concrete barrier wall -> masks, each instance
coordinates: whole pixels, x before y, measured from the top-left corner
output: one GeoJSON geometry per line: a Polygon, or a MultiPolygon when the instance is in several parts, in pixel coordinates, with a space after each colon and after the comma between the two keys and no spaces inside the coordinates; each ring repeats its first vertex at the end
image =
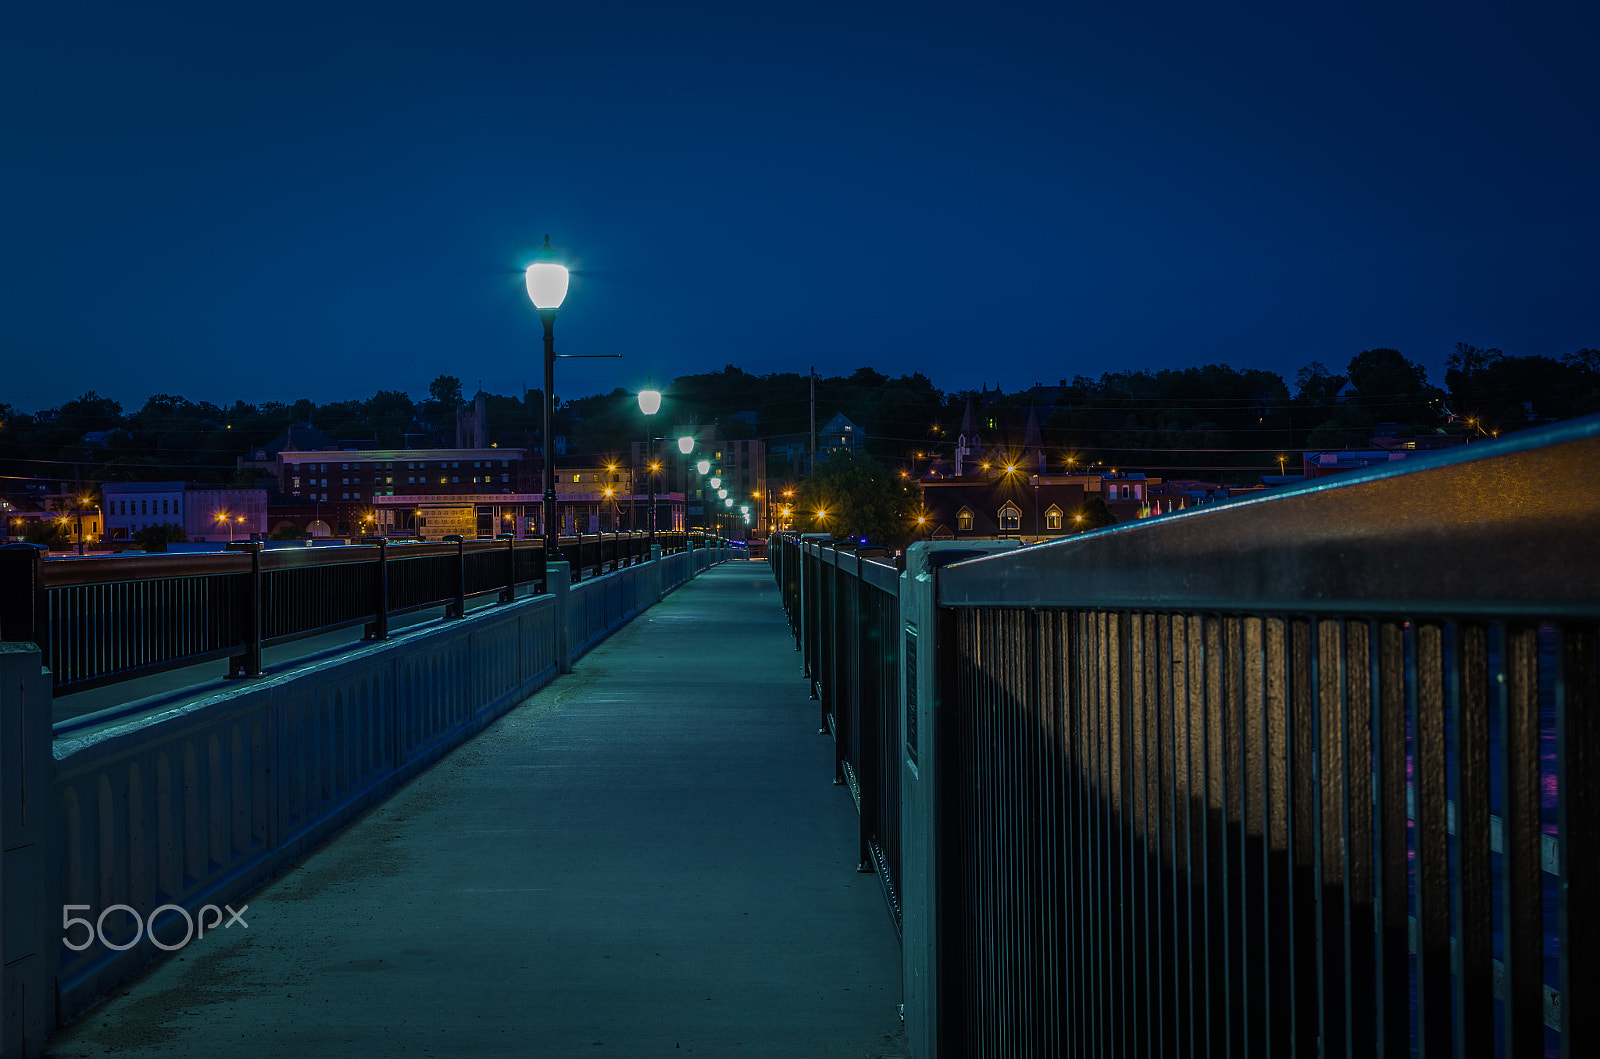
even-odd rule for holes
{"type": "MultiPolygon", "coordinates": [[[[56,742],[54,789],[59,818],[59,903],[89,906],[80,916],[96,919],[112,905],[127,905],[144,918],[168,903],[196,915],[202,906],[232,902],[284,869],[362,812],[557,675],[554,598],[542,596],[475,612],[449,626],[363,647],[345,658],[263,680],[171,712],[133,720],[94,734],[56,742]]],[[[115,948],[135,941],[136,922],[123,911],[104,920],[104,938],[79,953],[59,944],[60,1017],[67,1018],[161,953],[147,933],[123,952],[115,948]]],[[[169,945],[184,935],[183,913],[170,908],[155,920],[158,934],[169,945]]],[[[59,928],[61,909],[46,906],[40,913],[59,928]]]]}
{"type": "Polygon", "coordinates": [[[202,701],[51,743],[49,678],[33,645],[5,644],[0,665],[0,845],[7,853],[0,897],[0,945],[5,957],[0,1056],[41,1054],[45,1034],[163,953],[146,930],[135,940],[136,921],[115,905],[132,909],[169,946],[184,936],[187,924],[206,905],[239,907],[250,891],[286,869],[350,821],[551,680],[606,636],[721,557],[720,551],[699,548],[572,585],[569,591],[472,611],[464,619],[359,648],[344,657],[249,683],[202,701]],[[97,940],[79,952],[62,943],[64,907],[87,906],[70,914],[100,925],[110,947],[97,940]]]}

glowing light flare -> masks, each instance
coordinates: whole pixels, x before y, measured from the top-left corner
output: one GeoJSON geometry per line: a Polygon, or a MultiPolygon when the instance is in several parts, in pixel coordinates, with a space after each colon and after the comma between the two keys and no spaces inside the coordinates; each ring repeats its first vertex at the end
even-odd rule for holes
{"type": "Polygon", "coordinates": [[[685,435],[678,438],[677,443],[681,454],[688,455],[693,452],[694,444],[694,437],[685,435]]]}
{"type": "Polygon", "coordinates": [[[714,476],[709,479],[710,485],[713,489],[717,489],[721,488],[722,478],[714,476]]]}
{"type": "Polygon", "coordinates": [[[641,412],[648,417],[658,413],[663,397],[659,391],[652,389],[646,389],[639,392],[638,397],[638,402],[641,412]]]}
{"type": "Polygon", "coordinates": [[[710,459],[701,459],[696,465],[699,473],[703,475],[709,473],[711,466],[710,459]]]}
{"type": "Polygon", "coordinates": [[[545,243],[540,252],[540,259],[526,268],[525,281],[529,298],[538,309],[558,309],[567,294],[569,282],[568,268],[554,260],[554,252],[546,235],[545,243]]]}

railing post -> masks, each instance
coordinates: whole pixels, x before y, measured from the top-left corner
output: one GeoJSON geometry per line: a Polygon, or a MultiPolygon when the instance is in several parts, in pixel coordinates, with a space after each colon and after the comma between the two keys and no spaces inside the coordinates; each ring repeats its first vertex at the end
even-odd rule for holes
{"type": "Polygon", "coordinates": [[[52,748],[52,681],[37,645],[17,642],[0,644],[0,821],[0,949],[5,955],[0,971],[0,1056],[43,1055],[46,1035],[55,1029],[56,979],[59,971],[61,899],[57,805],[53,789],[54,763],[52,748]]]}
{"type": "Polygon", "coordinates": [[[48,651],[49,616],[42,564],[46,550],[44,546],[22,543],[0,545],[0,640],[14,642],[29,642],[37,644],[42,652],[48,651]]]}
{"type": "Polygon", "coordinates": [[[515,534],[504,534],[500,537],[505,540],[507,545],[506,554],[506,584],[500,595],[499,603],[512,603],[515,599],[516,577],[515,534]]]}
{"type": "Polygon", "coordinates": [[[262,645],[263,633],[262,606],[263,588],[261,563],[262,541],[229,542],[225,550],[250,554],[250,567],[245,590],[239,598],[239,622],[244,634],[243,651],[239,655],[230,657],[227,678],[232,679],[260,677],[262,670],[262,645]]]}
{"type": "Polygon", "coordinates": [[[367,537],[362,540],[363,544],[376,546],[379,550],[376,562],[376,574],[374,608],[374,621],[367,624],[364,639],[371,641],[382,641],[388,639],[388,616],[387,539],[383,537],[367,537]]]}
{"type": "Polygon", "coordinates": [[[573,661],[570,637],[570,599],[572,582],[568,563],[562,560],[547,563],[547,577],[550,594],[555,597],[553,628],[553,642],[555,661],[561,674],[573,672],[573,661]]]}
{"type": "Polygon", "coordinates": [[[953,793],[958,777],[941,775],[941,707],[948,689],[943,686],[940,672],[954,660],[955,645],[937,607],[937,568],[957,560],[1019,547],[1016,541],[916,542],[907,549],[906,567],[900,576],[900,670],[899,723],[890,729],[898,733],[900,766],[902,941],[904,1020],[911,1053],[921,1059],[939,1059],[941,1006],[953,1011],[956,1000],[943,1003],[940,993],[940,925],[942,914],[941,847],[950,848],[939,836],[945,821],[945,798],[953,793]]]}
{"type": "Polygon", "coordinates": [[[661,544],[649,544],[649,556],[652,598],[658,603],[662,600],[664,593],[664,582],[661,544]]]}
{"type": "Polygon", "coordinates": [[[464,536],[457,534],[443,536],[442,541],[455,543],[457,550],[457,561],[456,594],[454,602],[447,606],[445,617],[449,619],[460,619],[465,617],[465,571],[464,536]]]}

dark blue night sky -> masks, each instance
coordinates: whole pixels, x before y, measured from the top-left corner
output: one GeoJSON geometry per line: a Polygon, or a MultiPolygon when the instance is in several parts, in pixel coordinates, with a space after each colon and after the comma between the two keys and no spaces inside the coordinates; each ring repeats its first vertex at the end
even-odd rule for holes
{"type": "Polygon", "coordinates": [[[1435,384],[1456,341],[1551,356],[1600,343],[1600,89],[1594,80],[1595,4],[1235,5],[1209,13],[1192,4],[395,3],[40,3],[8,5],[0,38],[5,147],[0,153],[0,400],[33,411],[93,389],[135,408],[157,391],[212,401],[329,400],[400,388],[420,397],[440,372],[499,393],[539,385],[539,328],[520,274],[547,231],[577,270],[556,334],[563,353],[622,353],[626,359],[562,362],[556,391],[568,398],[735,364],[752,371],[924,373],[947,391],[1216,361],[1292,374],[1311,359],[1339,369],[1360,349],[1391,345],[1427,367],[1435,384]]]}

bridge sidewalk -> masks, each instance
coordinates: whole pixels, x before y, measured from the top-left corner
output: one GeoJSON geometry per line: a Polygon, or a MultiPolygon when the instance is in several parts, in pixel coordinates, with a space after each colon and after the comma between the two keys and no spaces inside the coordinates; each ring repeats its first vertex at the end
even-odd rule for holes
{"type": "Polygon", "coordinates": [[[904,1054],[898,1027],[900,953],[875,876],[855,874],[856,817],[849,797],[831,784],[831,745],[821,737],[767,564],[735,561],[709,571],[600,645],[562,678],[360,820],[302,865],[249,898],[248,930],[215,931],[159,965],[52,1038],[49,1055],[267,1056],[891,1056],[904,1054]]]}

